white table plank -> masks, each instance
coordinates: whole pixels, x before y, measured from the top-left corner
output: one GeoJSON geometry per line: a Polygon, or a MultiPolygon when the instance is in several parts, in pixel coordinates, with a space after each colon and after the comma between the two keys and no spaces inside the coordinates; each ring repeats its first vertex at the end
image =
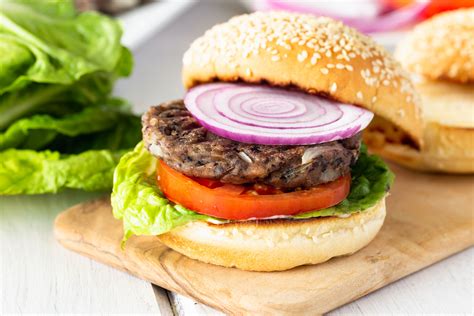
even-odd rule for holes
{"type": "Polygon", "coordinates": [[[226,315],[208,306],[196,302],[191,299],[184,296],[178,294],[172,293],[171,296],[173,305],[177,315],[182,316],[196,315],[205,316],[223,316],[226,315]]]}
{"type": "Polygon", "coordinates": [[[1,314],[34,312],[41,313],[160,313],[150,284],[109,267],[98,263],[62,248],[54,239],[52,226],[55,216],[62,210],[77,203],[99,195],[81,192],[68,191],[57,195],[0,197],[0,210],[1,286],[2,290],[1,301],[1,314]]]}
{"type": "Polygon", "coordinates": [[[330,313],[331,315],[364,314],[413,314],[417,313],[436,314],[473,314],[473,287],[474,247],[465,251],[400,280],[352,303],[344,306],[330,313]]]}

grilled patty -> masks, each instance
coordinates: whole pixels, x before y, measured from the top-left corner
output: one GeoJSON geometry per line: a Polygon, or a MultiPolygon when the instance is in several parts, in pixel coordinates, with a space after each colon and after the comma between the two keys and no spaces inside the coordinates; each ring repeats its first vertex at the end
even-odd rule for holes
{"type": "Polygon", "coordinates": [[[152,107],[142,117],[144,143],[149,152],[165,161],[170,167],[188,176],[218,180],[225,183],[239,184],[252,183],[261,183],[270,185],[283,190],[290,190],[298,188],[310,188],[317,185],[335,180],[340,177],[350,173],[350,166],[356,161],[359,154],[360,140],[360,133],[350,138],[317,145],[283,146],[261,145],[241,143],[215,135],[200,125],[185,107],[182,100],[176,100],[152,107]]]}

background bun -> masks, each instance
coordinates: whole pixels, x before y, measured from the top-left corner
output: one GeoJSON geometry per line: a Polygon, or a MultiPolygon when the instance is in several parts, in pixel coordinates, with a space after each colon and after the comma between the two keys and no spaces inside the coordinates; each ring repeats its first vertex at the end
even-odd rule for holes
{"type": "Polygon", "coordinates": [[[425,130],[425,141],[426,147],[422,150],[417,150],[410,146],[398,143],[385,142],[385,137],[382,133],[375,131],[367,131],[364,135],[364,140],[369,147],[371,152],[410,168],[421,171],[469,174],[474,173],[474,150],[473,146],[474,138],[472,131],[466,129],[452,128],[443,126],[436,124],[429,124],[425,130]]]}
{"type": "Polygon", "coordinates": [[[446,12],[436,16],[416,26],[414,30],[398,47],[396,54],[397,58],[407,70],[432,79],[447,79],[459,82],[474,82],[474,8],[446,12]]]}
{"type": "Polygon", "coordinates": [[[342,102],[358,105],[370,110],[394,124],[417,144],[421,144],[421,126],[416,96],[411,82],[399,65],[385,50],[371,39],[344,25],[329,18],[283,12],[257,13],[238,16],[225,23],[215,26],[193,42],[183,59],[183,83],[188,88],[203,83],[215,81],[241,81],[251,83],[265,83],[285,87],[296,87],[309,93],[322,94],[342,102]]]}
{"type": "Polygon", "coordinates": [[[375,236],[383,224],[385,216],[385,199],[381,199],[375,206],[360,213],[354,214],[346,218],[332,217],[315,218],[304,220],[287,220],[283,219],[256,221],[235,222],[227,224],[218,225],[197,221],[157,237],[167,246],[189,257],[205,262],[227,267],[236,267],[243,270],[262,271],[275,271],[286,270],[300,265],[321,263],[333,257],[354,253],[369,243],[375,236]]]}
{"type": "Polygon", "coordinates": [[[421,98],[421,106],[423,114],[423,146],[420,151],[388,141],[385,131],[370,129],[365,136],[366,141],[374,152],[405,165],[419,170],[455,173],[474,173],[474,8],[452,11],[441,14],[418,25],[397,47],[396,56],[405,68],[414,73],[416,80],[415,87],[421,98]]]}
{"type": "Polygon", "coordinates": [[[420,95],[424,119],[423,138],[423,146],[420,151],[393,139],[392,130],[382,126],[378,126],[377,120],[364,132],[364,140],[372,152],[416,170],[455,173],[474,173],[474,84],[462,84],[443,81],[424,81],[416,83],[416,87],[420,95]]]}

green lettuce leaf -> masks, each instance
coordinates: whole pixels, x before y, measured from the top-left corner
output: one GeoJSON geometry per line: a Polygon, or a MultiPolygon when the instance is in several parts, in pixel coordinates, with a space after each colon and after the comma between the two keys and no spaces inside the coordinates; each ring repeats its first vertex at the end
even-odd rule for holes
{"type": "Polygon", "coordinates": [[[66,18],[75,16],[77,14],[74,2],[74,0],[0,0],[0,2],[10,2],[24,4],[29,6],[33,8],[37,11],[48,15],[55,16],[65,17],[66,18]]]}
{"type": "Polygon", "coordinates": [[[120,44],[122,30],[118,22],[106,16],[93,12],[87,12],[77,15],[63,14],[64,10],[56,4],[45,4],[45,1],[0,1],[0,63],[2,67],[0,94],[21,88],[32,82],[54,84],[72,84],[78,80],[84,75],[99,71],[114,73],[120,64],[118,74],[125,75],[129,73],[132,65],[123,66],[131,61],[128,50],[120,44]],[[43,6],[44,10],[37,9],[43,6]]]}
{"type": "MultiPolygon", "coordinates": [[[[121,124],[130,114],[120,112],[120,107],[110,106],[87,107],[81,112],[58,118],[45,114],[35,115],[31,117],[21,119],[11,124],[4,133],[0,133],[0,150],[11,148],[39,150],[52,143],[61,135],[67,136],[70,138],[84,134],[91,134],[112,129],[116,130],[121,127],[125,127],[121,124]]],[[[139,139],[138,127],[135,132],[134,143],[124,148],[131,148],[139,139]]],[[[133,116],[138,124],[138,117],[133,116]]],[[[109,148],[112,146],[106,146],[103,148],[109,148]]]]}
{"type": "MultiPolygon", "coordinates": [[[[134,151],[127,153],[120,161],[114,173],[114,183],[111,201],[115,218],[123,220],[124,234],[124,241],[132,235],[157,235],[165,233],[177,227],[193,221],[226,222],[228,221],[196,213],[166,199],[156,184],[155,174],[157,159],[150,154],[144,147],[142,142],[135,147],[134,151]]],[[[368,154],[364,145],[358,160],[352,170],[352,183],[351,192],[347,198],[336,206],[322,210],[297,215],[293,218],[306,218],[341,215],[364,211],[374,205],[385,196],[393,181],[394,177],[388,167],[380,158],[368,154]]]]}
{"type": "Polygon", "coordinates": [[[115,75],[109,73],[97,72],[90,75],[85,76],[75,83],[70,85],[32,83],[22,89],[6,93],[0,96],[0,131],[6,128],[17,119],[35,114],[41,113],[52,114],[56,116],[62,116],[77,112],[88,106],[106,102],[108,97],[112,90],[115,79],[115,75]]]}
{"type": "Polygon", "coordinates": [[[375,155],[368,155],[366,146],[363,144],[361,147],[361,152],[357,163],[352,167],[351,174],[352,175],[351,190],[347,198],[337,205],[326,209],[304,213],[294,216],[296,218],[309,218],[350,214],[356,212],[366,210],[374,205],[386,195],[394,181],[394,175],[382,159],[375,155]]]}
{"type": "Polygon", "coordinates": [[[0,132],[17,119],[37,113],[47,113],[51,109],[57,111],[61,108],[62,113],[67,114],[104,100],[112,91],[113,85],[117,78],[129,75],[133,66],[133,59],[129,50],[120,44],[122,30],[118,22],[106,16],[91,12],[77,14],[73,9],[73,0],[30,1],[24,0],[0,0],[0,132]],[[57,107],[58,102],[63,107],[57,107]]]}
{"type": "Polygon", "coordinates": [[[56,192],[64,188],[74,188],[88,190],[102,190],[111,188],[113,171],[121,156],[136,145],[141,138],[139,117],[132,114],[130,105],[123,100],[111,98],[114,83],[120,77],[129,75],[133,66],[133,59],[129,50],[121,45],[122,29],[118,22],[104,15],[92,12],[77,14],[73,0],[0,0],[0,194],[32,194],[56,192]]]}
{"type": "Polygon", "coordinates": [[[175,204],[166,199],[156,184],[155,174],[156,170],[157,159],[144,149],[143,143],[139,143],[132,152],[125,154],[120,161],[114,173],[114,185],[111,199],[112,203],[114,216],[119,219],[123,219],[124,231],[124,240],[133,234],[138,235],[158,235],[171,230],[174,228],[192,221],[200,220],[215,221],[222,221],[205,215],[198,214],[183,207],[175,204]]]}
{"type": "Polygon", "coordinates": [[[76,155],[63,155],[57,152],[9,149],[0,153],[0,192],[5,195],[20,194],[32,194],[55,193],[64,188],[81,189],[89,191],[102,190],[110,189],[113,177],[113,170],[124,151],[96,150],[87,151],[76,155]]]}

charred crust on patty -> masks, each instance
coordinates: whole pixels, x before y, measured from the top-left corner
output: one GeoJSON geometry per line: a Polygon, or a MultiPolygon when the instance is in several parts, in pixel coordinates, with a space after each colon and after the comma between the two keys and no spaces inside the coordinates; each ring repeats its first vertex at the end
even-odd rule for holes
{"type": "Polygon", "coordinates": [[[240,184],[251,183],[261,183],[270,185],[283,190],[292,190],[298,188],[310,188],[323,183],[331,182],[342,176],[349,174],[351,165],[355,163],[359,154],[360,140],[360,133],[350,138],[316,145],[302,146],[281,146],[261,145],[242,143],[227,139],[214,134],[201,126],[185,107],[182,100],[175,100],[151,107],[142,117],[143,137],[146,147],[150,153],[161,159],[172,168],[188,176],[218,180],[224,183],[240,184]],[[303,155],[308,149],[312,149],[315,153],[310,161],[303,163],[303,155]]]}

